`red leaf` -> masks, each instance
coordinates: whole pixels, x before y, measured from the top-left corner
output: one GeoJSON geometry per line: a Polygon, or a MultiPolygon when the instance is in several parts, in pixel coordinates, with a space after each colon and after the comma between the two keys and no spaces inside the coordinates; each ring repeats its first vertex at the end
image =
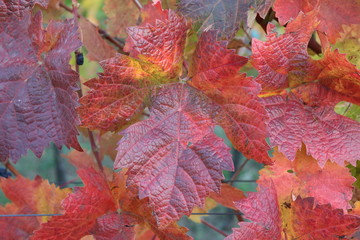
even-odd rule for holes
{"type": "Polygon", "coordinates": [[[349,96],[349,100],[356,104],[360,105],[360,70],[357,69],[356,66],[351,63],[346,59],[345,54],[340,54],[337,49],[332,53],[328,48],[324,54],[324,58],[316,62],[321,70],[321,71],[317,78],[320,82],[323,85],[338,92],[349,96]]]}
{"type": "Polygon", "coordinates": [[[273,146],[279,146],[279,151],[285,154],[288,159],[294,160],[297,150],[301,148],[302,141],[306,145],[307,153],[311,155],[318,160],[320,166],[323,167],[328,159],[343,166],[345,161],[355,165],[360,153],[360,129],[358,123],[346,117],[336,114],[333,109],[335,104],[341,100],[341,95],[318,84],[314,83],[305,86],[297,90],[298,96],[292,93],[287,96],[275,96],[264,98],[267,110],[271,119],[269,123],[270,141],[273,146]]]}
{"type": "Polygon", "coordinates": [[[143,102],[149,91],[148,87],[151,83],[148,82],[149,79],[154,78],[153,74],[160,75],[150,71],[148,72],[142,69],[146,68],[146,64],[124,55],[119,54],[115,57],[101,62],[104,72],[99,74],[99,78],[89,80],[84,84],[92,89],[88,94],[80,99],[81,106],[77,110],[82,119],[83,126],[95,129],[101,129],[106,131],[111,130],[116,130],[129,121],[138,113],[143,109],[143,102]]]}
{"type": "Polygon", "coordinates": [[[210,193],[209,197],[213,199],[218,203],[226,207],[231,208],[236,210],[236,206],[234,204],[235,201],[238,201],[244,198],[245,198],[245,196],[243,192],[241,190],[230,185],[225,183],[224,182],[221,186],[221,190],[220,193],[216,193],[214,192],[210,193]]]}
{"type": "Polygon", "coordinates": [[[32,9],[35,4],[37,4],[45,8],[47,8],[48,4],[49,4],[49,0],[21,0],[23,1],[15,0],[0,0],[0,22],[3,22],[8,20],[11,19],[11,16],[15,16],[19,18],[23,17],[25,13],[26,14],[32,9]]]}
{"type": "Polygon", "coordinates": [[[41,27],[41,13],[32,18],[26,13],[23,18],[11,17],[9,22],[0,22],[0,37],[2,44],[1,58],[7,60],[0,63],[0,110],[1,114],[0,121],[0,161],[4,161],[9,158],[16,162],[29,148],[39,157],[50,142],[54,142],[58,147],[64,145],[82,150],[76,138],[77,132],[76,127],[78,120],[75,110],[77,95],[74,91],[77,87],[78,74],[71,69],[68,63],[71,52],[81,46],[76,28],[70,19],[63,22],[50,22],[45,31],[41,27]]]}
{"type": "Polygon", "coordinates": [[[178,15],[173,10],[162,10],[161,3],[159,0],[156,4],[149,4],[144,7],[142,11],[143,21],[138,27],[129,27],[127,30],[129,37],[124,48],[125,51],[129,52],[131,57],[138,58],[142,58],[161,67],[163,72],[167,72],[170,78],[177,77],[181,69],[183,57],[183,52],[186,38],[186,34],[188,27],[186,21],[183,17],[178,15]]]}
{"type": "Polygon", "coordinates": [[[341,236],[348,236],[355,232],[356,228],[360,227],[360,217],[353,215],[345,215],[341,209],[333,209],[330,204],[318,205],[315,204],[314,198],[308,198],[302,199],[301,197],[297,197],[296,201],[291,204],[292,214],[292,225],[295,235],[293,238],[300,238],[305,240],[310,239],[322,239],[337,240],[341,238],[341,236]]]}
{"type": "Polygon", "coordinates": [[[122,172],[114,173],[113,176],[107,175],[92,168],[83,168],[79,167],[78,173],[86,186],[77,188],[74,193],[63,200],[62,205],[66,211],[64,215],[52,217],[50,221],[41,225],[41,228],[34,233],[33,239],[79,239],[87,235],[92,235],[100,239],[132,239],[135,233],[133,229],[136,226],[150,228],[159,236],[167,236],[171,239],[188,239],[186,233],[187,229],[174,223],[161,230],[156,227],[156,222],[148,203],[148,199],[140,200],[137,198],[136,194],[125,188],[125,177],[122,172]]]}
{"type": "Polygon", "coordinates": [[[260,1],[250,0],[252,1],[242,0],[227,1],[223,0],[219,1],[211,0],[199,1],[201,0],[181,0],[179,6],[180,10],[184,16],[189,17],[197,21],[201,21],[202,23],[200,30],[205,32],[210,29],[218,30],[219,35],[228,39],[232,39],[242,22],[246,25],[249,18],[248,13],[252,10],[254,13],[249,22],[252,22],[257,12],[263,18],[265,17],[272,4],[273,0],[266,0],[260,1]]]}
{"type": "MultiPolygon", "coordinates": [[[[60,203],[70,191],[70,189],[61,189],[52,184],[47,181],[37,177],[33,180],[30,180],[20,176],[15,179],[0,179],[0,183],[1,189],[7,198],[13,202],[0,207],[0,214],[44,214],[61,213],[62,209],[60,203]]],[[[28,239],[34,230],[38,229],[41,222],[46,222],[49,217],[0,217],[0,235],[2,240],[23,239],[28,239]]]]}
{"type": "Polygon", "coordinates": [[[120,38],[126,37],[126,28],[129,26],[136,25],[137,22],[140,16],[140,12],[136,5],[132,0],[105,0],[103,9],[108,18],[106,22],[107,31],[110,35],[119,37],[120,38]]]}
{"type": "Polygon", "coordinates": [[[142,121],[131,126],[121,133],[125,136],[119,141],[118,153],[114,168],[128,168],[128,185],[139,185],[139,198],[149,197],[151,206],[156,214],[159,225],[163,227],[167,225],[172,221],[180,219],[185,214],[189,215],[193,207],[197,205],[203,206],[205,197],[212,191],[219,191],[222,177],[222,169],[231,170],[233,169],[229,148],[224,144],[222,139],[216,136],[213,131],[215,124],[212,120],[213,116],[217,114],[217,109],[198,91],[184,84],[171,84],[158,89],[153,97],[149,119],[142,121]]]}
{"type": "Polygon", "coordinates": [[[88,52],[87,57],[91,60],[96,61],[100,61],[105,59],[110,58],[115,56],[116,52],[100,35],[98,31],[98,28],[85,18],[81,17],[79,20],[79,26],[81,30],[82,35],[83,43],[86,48],[88,52]]]}
{"type": "Polygon", "coordinates": [[[129,214],[123,213],[117,214],[119,213],[111,213],[106,215],[105,215],[98,218],[95,226],[90,231],[96,240],[117,240],[124,239],[128,240],[135,239],[135,234],[134,227],[137,223],[137,219],[133,216],[129,214]]]}
{"type": "Polygon", "coordinates": [[[81,188],[76,188],[74,193],[62,201],[62,206],[66,211],[64,215],[60,216],[55,216],[48,222],[42,225],[40,229],[35,232],[33,239],[47,239],[52,240],[59,239],[79,239],[84,236],[89,234],[89,230],[96,224],[97,218],[108,212],[116,211],[116,204],[113,198],[108,184],[103,176],[95,171],[93,168],[83,169],[78,170],[78,174],[84,182],[85,187],[81,188]]]}
{"type": "Polygon", "coordinates": [[[353,194],[353,187],[352,185],[356,179],[352,177],[348,168],[334,163],[327,162],[323,168],[319,168],[317,160],[307,155],[305,147],[303,147],[302,150],[297,152],[296,157],[293,162],[289,160],[284,156],[275,150],[274,155],[274,165],[270,166],[267,166],[259,172],[260,176],[257,184],[264,185],[271,178],[277,192],[279,202],[291,202],[291,195],[300,195],[303,197],[314,197],[317,203],[322,204],[330,203],[335,208],[346,210],[352,207],[349,204],[353,194]]]}
{"type": "Polygon", "coordinates": [[[313,68],[312,61],[307,52],[307,45],[317,23],[316,23],[313,12],[306,15],[301,14],[293,21],[289,23],[284,34],[279,36],[275,32],[271,32],[275,29],[273,25],[268,25],[267,33],[267,41],[263,42],[253,38],[252,47],[253,54],[252,57],[252,62],[255,68],[259,71],[259,75],[256,79],[262,86],[263,90],[277,90],[286,88],[290,86],[298,85],[300,83],[309,81],[314,79],[316,72],[313,68]]]}
{"type": "Polygon", "coordinates": [[[267,153],[269,147],[265,141],[266,135],[266,129],[265,122],[267,118],[266,112],[260,98],[256,95],[260,92],[260,85],[243,74],[239,74],[240,67],[247,63],[247,59],[236,54],[231,50],[226,49],[226,42],[216,42],[214,32],[204,32],[200,39],[193,58],[193,64],[190,69],[191,84],[201,90],[215,102],[222,111],[214,118],[224,130],[236,149],[243,153],[246,157],[254,159],[262,163],[270,164],[271,162],[267,153]]]}
{"type": "Polygon", "coordinates": [[[249,193],[246,199],[235,202],[236,207],[244,214],[244,218],[251,220],[253,222],[240,222],[239,224],[240,228],[233,229],[234,233],[227,237],[226,240],[247,240],[252,239],[263,240],[267,240],[271,239],[276,240],[281,240],[281,223],[280,214],[276,191],[273,183],[271,181],[269,187],[263,185],[259,185],[259,190],[255,193],[249,193]]]}
{"type": "Polygon", "coordinates": [[[279,22],[283,25],[290,20],[295,18],[300,12],[307,13],[311,11],[316,11],[316,18],[320,23],[317,28],[317,30],[326,34],[329,39],[331,43],[335,43],[337,38],[340,37],[340,33],[343,29],[343,25],[358,24],[360,21],[360,15],[358,14],[360,11],[360,3],[356,0],[345,0],[341,1],[325,0],[277,0],[274,4],[274,10],[276,11],[276,15],[279,19],[279,22]]]}
{"type": "Polygon", "coordinates": [[[160,2],[155,5],[148,5],[143,9],[144,21],[139,27],[133,27],[128,30],[130,36],[125,47],[130,53],[130,57],[123,55],[118,55],[101,63],[104,69],[104,73],[99,74],[99,78],[88,81],[84,84],[93,89],[89,94],[80,99],[81,106],[77,109],[82,119],[83,126],[95,129],[99,129],[107,131],[120,129],[126,123],[133,119],[135,115],[143,110],[144,106],[143,102],[148,95],[151,86],[176,81],[178,79],[170,79],[178,76],[182,62],[182,55],[185,42],[187,26],[184,18],[177,15],[171,10],[162,10],[160,2]],[[135,59],[131,57],[140,58],[135,59]]]}

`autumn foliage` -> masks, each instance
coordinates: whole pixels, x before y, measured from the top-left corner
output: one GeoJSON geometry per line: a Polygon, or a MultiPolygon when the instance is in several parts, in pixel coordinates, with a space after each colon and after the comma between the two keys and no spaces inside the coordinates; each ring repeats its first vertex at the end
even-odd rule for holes
{"type": "Polygon", "coordinates": [[[225,240],[275,239],[360,239],[360,214],[356,182],[359,178],[357,162],[360,158],[360,126],[354,106],[360,105],[360,2],[356,0],[302,0],[226,1],[202,0],[156,1],[143,4],[129,0],[105,0],[104,11],[108,18],[105,29],[100,28],[81,15],[82,2],[73,1],[72,8],[58,1],[0,0],[0,161],[16,163],[30,149],[38,158],[52,141],[59,149],[64,145],[74,150],[65,156],[76,168],[84,187],[61,188],[38,176],[33,181],[18,174],[15,178],[0,178],[0,188],[11,202],[0,208],[0,214],[58,214],[28,218],[0,217],[0,239],[192,239],[178,222],[183,217],[199,211],[205,212],[219,204],[232,209],[235,215],[241,214],[239,225],[225,240]],[[234,149],[265,166],[259,172],[257,192],[244,193],[224,180],[223,170],[236,171],[229,146],[213,131],[217,126],[222,128],[234,149]],[[79,75],[80,59],[70,61],[73,51],[78,58],[84,52],[86,60],[98,63],[101,67],[96,78],[86,79],[79,75]],[[91,155],[78,141],[79,134],[89,137],[92,147],[91,155]],[[113,160],[113,169],[103,167],[101,162],[106,154],[113,160]],[[252,31],[261,32],[264,37],[257,39],[248,34],[252,31]],[[68,19],[63,17],[66,11],[70,12],[68,19]]]}

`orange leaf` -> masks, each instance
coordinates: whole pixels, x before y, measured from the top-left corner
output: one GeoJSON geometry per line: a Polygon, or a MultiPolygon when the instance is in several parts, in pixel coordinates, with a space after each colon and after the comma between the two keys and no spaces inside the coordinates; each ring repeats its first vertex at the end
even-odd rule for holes
{"type": "MultiPolygon", "coordinates": [[[[53,184],[49,184],[49,182],[38,177],[33,180],[27,179],[19,175],[16,179],[7,178],[9,179],[1,178],[0,181],[0,185],[2,190],[7,198],[13,202],[0,207],[0,214],[55,214],[62,213],[62,208],[60,202],[72,191],[69,189],[60,189],[53,184]]],[[[3,240],[12,239],[25,239],[29,238],[33,231],[39,228],[41,223],[46,222],[49,217],[2,217],[0,220],[0,235],[3,240]]]]}

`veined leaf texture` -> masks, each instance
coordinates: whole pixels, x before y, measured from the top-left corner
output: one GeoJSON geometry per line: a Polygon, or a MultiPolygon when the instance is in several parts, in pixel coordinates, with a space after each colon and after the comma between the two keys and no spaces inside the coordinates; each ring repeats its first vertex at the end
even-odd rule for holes
{"type": "Polygon", "coordinates": [[[61,189],[38,176],[32,181],[14,171],[15,179],[0,179],[0,187],[11,203],[0,207],[1,214],[28,214],[45,213],[62,215],[20,219],[0,218],[0,235],[6,239],[191,239],[187,228],[177,225],[180,219],[197,211],[206,212],[219,204],[232,209],[240,221],[232,233],[219,231],[226,239],[357,239],[360,234],[360,220],[357,183],[359,173],[357,161],[360,157],[360,126],[356,110],[360,100],[359,40],[360,36],[360,3],[356,0],[290,0],[218,0],[173,0],[149,2],[122,0],[105,0],[103,11],[109,18],[98,21],[97,16],[101,3],[73,2],[73,9],[58,1],[36,0],[0,0],[0,161],[8,166],[10,161],[15,163],[30,150],[39,158],[52,141],[58,149],[64,145],[76,149],[64,156],[77,168],[77,173],[84,186],[61,189]],[[245,193],[231,185],[243,167],[234,164],[231,153],[235,150],[263,165],[258,177],[256,192],[245,193]],[[71,56],[74,51],[85,53],[85,67],[74,66],[71,56]],[[79,132],[90,139],[92,152],[83,151],[78,141],[79,132]],[[113,169],[101,166],[101,162],[108,155],[113,161],[113,169]],[[217,135],[219,127],[223,129],[229,143],[217,135]],[[59,13],[59,8],[69,11],[68,19],[59,13]],[[96,77],[88,77],[91,73],[98,72],[96,77]],[[237,171],[234,175],[225,171],[237,171]]]}

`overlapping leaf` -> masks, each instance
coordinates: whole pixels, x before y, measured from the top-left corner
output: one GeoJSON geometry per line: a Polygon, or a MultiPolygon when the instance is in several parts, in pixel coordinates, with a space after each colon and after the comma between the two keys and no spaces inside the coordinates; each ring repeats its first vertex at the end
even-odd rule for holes
{"type": "Polygon", "coordinates": [[[77,95],[75,91],[78,74],[71,69],[69,63],[70,53],[81,45],[76,27],[70,19],[63,22],[50,22],[45,30],[41,27],[42,22],[40,13],[33,17],[27,12],[21,19],[12,16],[6,21],[0,23],[1,54],[0,67],[0,136],[0,160],[4,161],[9,158],[15,161],[30,148],[39,158],[50,142],[54,142],[60,148],[63,144],[82,150],[76,138],[77,133],[76,126],[78,120],[75,110],[77,95]]]}
{"type": "Polygon", "coordinates": [[[291,205],[291,219],[284,220],[292,223],[292,231],[287,231],[287,236],[291,239],[295,238],[302,239],[323,239],[336,240],[345,236],[345,239],[353,234],[360,225],[360,217],[353,215],[348,215],[343,213],[343,210],[339,209],[333,209],[330,204],[319,205],[315,204],[314,198],[304,198],[298,197],[291,205]]]}
{"type": "Polygon", "coordinates": [[[163,230],[159,230],[156,226],[156,222],[153,216],[146,200],[139,200],[134,193],[125,189],[125,178],[123,173],[114,174],[114,179],[109,181],[106,178],[104,174],[92,168],[80,168],[78,173],[86,186],[77,188],[74,193],[68,196],[62,203],[65,213],[64,215],[52,217],[50,221],[42,225],[40,229],[35,232],[32,239],[79,239],[88,235],[92,235],[98,239],[134,239],[136,234],[135,225],[149,226],[163,239],[189,239],[186,235],[186,229],[173,224],[163,230]]]}
{"type": "Polygon", "coordinates": [[[324,54],[324,58],[315,62],[321,70],[317,78],[321,84],[329,88],[347,96],[351,102],[360,105],[360,70],[354,65],[347,60],[344,54],[340,54],[337,50],[333,51],[333,52],[327,49],[324,54]]]}
{"type": "Polygon", "coordinates": [[[49,0],[24,0],[20,1],[16,0],[0,0],[0,22],[2,22],[10,20],[10,17],[16,16],[15,17],[21,18],[25,15],[33,8],[35,4],[37,4],[45,8],[49,5],[49,0]]]}
{"type": "Polygon", "coordinates": [[[184,16],[189,17],[195,20],[198,20],[202,23],[200,31],[205,31],[211,29],[219,30],[219,35],[228,39],[231,39],[239,28],[241,23],[245,23],[246,27],[249,18],[248,15],[250,11],[255,12],[251,16],[250,24],[258,12],[263,19],[265,17],[272,4],[273,0],[250,1],[246,0],[223,0],[219,1],[211,0],[202,1],[198,0],[181,0],[179,6],[180,10],[184,16]]]}
{"type": "Polygon", "coordinates": [[[161,227],[166,226],[183,215],[189,215],[195,206],[202,206],[210,192],[219,192],[223,169],[229,170],[233,168],[229,151],[220,138],[216,137],[213,132],[215,125],[221,125],[228,134],[236,147],[250,157],[264,163],[271,163],[267,154],[268,146],[265,141],[266,134],[265,123],[267,116],[261,99],[256,96],[260,91],[260,85],[243,74],[239,74],[240,67],[246,63],[247,59],[237,55],[232,51],[226,49],[226,42],[216,42],[216,34],[212,32],[203,33],[195,53],[189,76],[195,89],[185,84],[172,84],[181,73],[182,57],[187,26],[185,20],[170,10],[161,10],[161,4],[146,5],[142,14],[144,22],[138,27],[128,28],[129,38],[125,47],[126,51],[130,52],[130,57],[119,55],[102,63],[105,69],[98,79],[91,80],[86,84],[94,89],[81,100],[82,105],[79,109],[84,125],[105,130],[116,130],[144,107],[144,98],[151,93],[149,100],[150,118],[131,126],[121,133],[124,137],[120,140],[115,164],[115,168],[128,168],[128,186],[137,186],[140,198],[149,197],[151,206],[161,227]],[[129,89],[124,92],[124,85],[129,89]]]}
{"type": "Polygon", "coordinates": [[[137,25],[136,24],[140,17],[140,12],[136,5],[130,0],[105,0],[104,3],[104,7],[103,9],[108,18],[106,26],[107,26],[107,31],[113,36],[122,37],[126,37],[126,28],[129,26],[137,25]]]}
{"type": "Polygon", "coordinates": [[[281,207],[277,200],[277,193],[274,183],[269,179],[263,181],[259,191],[255,193],[249,193],[249,197],[236,203],[239,209],[244,213],[244,217],[253,222],[239,222],[240,228],[233,229],[235,232],[226,238],[228,240],[234,239],[238,240],[257,239],[272,239],[276,240],[285,239],[331,239],[335,240],[341,237],[350,237],[360,225],[360,219],[358,216],[345,214],[342,209],[335,209],[329,204],[316,204],[314,198],[302,198],[298,196],[295,201],[291,201],[281,207]]]}
{"type": "Polygon", "coordinates": [[[281,217],[279,209],[276,191],[273,183],[271,181],[269,187],[265,185],[258,186],[260,189],[255,193],[249,193],[246,199],[235,202],[236,207],[243,213],[245,218],[250,220],[253,222],[243,222],[239,223],[240,228],[233,229],[234,233],[227,237],[226,240],[242,240],[255,239],[262,240],[275,239],[273,240],[281,239],[281,217]]]}
{"type": "MultiPolygon", "coordinates": [[[[70,189],[60,189],[47,181],[37,177],[33,180],[27,179],[21,176],[14,179],[6,179],[2,178],[0,181],[0,186],[5,195],[13,203],[9,203],[4,206],[0,206],[0,214],[46,214],[61,213],[62,209],[60,203],[70,192],[70,189]]],[[[25,218],[17,217],[19,218],[11,217],[2,217],[0,220],[0,230],[1,238],[5,240],[16,239],[27,239],[31,236],[32,232],[38,228],[42,222],[46,222],[48,217],[29,217],[25,218]]]]}
{"type": "Polygon", "coordinates": [[[306,145],[307,153],[312,155],[318,161],[320,166],[324,166],[328,159],[343,166],[346,161],[354,165],[358,159],[360,152],[360,124],[346,117],[336,114],[333,109],[336,103],[340,101],[343,96],[316,83],[301,87],[296,90],[296,95],[291,92],[286,96],[281,95],[264,98],[269,115],[271,120],[268,125],[270,134],[270,141],[273,146],[279,146],[279,151],[285,154],[288,159],[294,160],[297,150],[301,148],[302,141],[306,145]]]}
{"type": "Polygon", "coordinates": [[[102,38],[98,32],[98,28],[91,23],[91,22],[86,19],[81,17],[79,21],[79,26],[81,30],[83,43],[86,48],[88,52],[87,57],[91,60],[95,61],[99,61],[110,58],[115,56],[116,51],[102,38]]]}
{"type": "Polygon", "coordinates": [[[40,229],[35,232],[33,239],[79,239],[84,236],[90,234],[90,230],[96,223],[98,218],[109,212],[115,212],[117,205],[112,196],[108,183],[103,176],[92,168],[82,169],[78,170],[78,174],[86,186],[82,188],[76,188],[74,193],[73,193],[63,200],[62,206],[65,210],[65,214],[61,216],[55,216],[48,222],[42,225],[40,229]]]}
{"type": "Polygon", "coordinates": [[[151,205],[161,226],[165,226],[174,220],[179,220],[183,214],[189,215],[195,205],[204,205],[204,200],[210,191],[219,191],[222,177],[222,169],[231,170],[233,169],[229,148],[224,144],[222,139],[216,136],[213,131],[215,124],[212,119],[218,113],[217,108],[203,95],[195,89],[185,84],[178,83],[161,87],[153,97],[149,119],[142,121],[131,126],[121,133],[125,136],[119,141],[118,153],[115,164],[115,168],[128,168],[128,185],[138,185],[140,198],[149,197],[151,205]]]}
{"type": "Polygon", "coordinates": [[[346,95],[352,98],[352,102],[359,104],[360,80],[360,71],[351,63],[347,60],[343,54],[339,54],[337,50],[333,51],[329,49],[325,49],[324,58],[317,61],[312,60],[307,53],[307,45],[310,39],[312,33],[317,25],[316,18],[316,12],[312,11],[304,15],[301,12],[298,17],[287,25],[285,34],[277,37],[275,33],[271,33],[272,27],[268,28],[268,40],[264,42],[254,39],[253,42],[253,56],[252,58],[254,67],[259,71],[259,76],[256,78],[262,86],[264,91],[269,91],[280,90],[289,87],[295,87],[305,82],[309,82],[318,79],[320,83],[338,92],[346,95]]]}
{"type": "Polygon", "coordinates": [[[150,87],[156,85],[174,81],[170,79],[179,75],[187,27],[185,19],[177,15],[171,10],[162,10],[160,2],[154,5],[150,4],[143,10],[144,22],[138,27],[128,28],[129,38],[125,47],[130,53],[131,57],[120,55],[102,62],[104,73],[99,74],[99,78],[88,81],[84,84],[94,90],[80,100],[81,106],[77,109],[82,119],[82,124],[87,127],[105,130],[115,130],[120,128],[144,108],[144,102],[150,91],[150,87]]]}
{"type": "Polygon", "coordinates": [[[267,30],[267,41],[263,42],[253,38],[252,49],[252,62],[255,68],[259,71],[259,76],[255,79],[262,85],[263,91],[283,89],[287,87],[296,85],[310,80],[314,80],[314,75],[316,75],[312,61],[307,52],[307,45],[317,23],[314,18],[314,13],[310,13],[306,15],[300,14],[294,21],[290,22],[286,28],[286,33],[280,36],[273,32],[274,26],[270,24],[267,30]]]}
{"type": "Polygon", "coordinates": [[[119,128],[127,122],[134,116],[142,110],[144,106],[143,102],[149,91],[148,86],[151,85],[150,79],[154,78],[155,71],[151,72],[142,69],[146,67],[146,63],[141,62],[124,55],[117,55],[116,57],[100,62],[105,72],[99,74],[99,78],[87,81],[85,85],[92,89],[87,95],[80,99],[80,106],[77,110],[82,119],[82,125],[91,128],[96,128],[104,130],[115,130],[119,128]]]}
{"type": "Polygon", "coordinates": [[[257,95],[261,89],[260,85],[244,74],[239,74],[240,67],[246,63],[247,59],[236,54],[231,50],[226,49],[226,42],[216,42],[214,32],[204,32],[201,37],[196,50],[193,56],[193,62],[189,74],[192,79],[191,84],[201,90],[217,104],[222,111],[214,118],[224,130],[236,149],[243,153],[245,156],[267,164],[272,163],[267,154],[268,146],[265,141],[266,135],[266,122],[267,116],[261,100],[257,95]]]}
{"type": "Polygon", "coordinates": [[[148,61],[161,67],[162,71],[166,73],[168,78],[178,77],[180,71],[181,71],[184,47],[186,38],[186,34],[188,27],[185,19],[171,10],[163,10],[161,6],[161,2],[156,2],[158,3],[146,5],[142,11],[143,22],[140,26],[134,27],[129,27],[127,30],[129,37],[124,48],[125,51],[129,52],[131,57],[145,59],[148,61]]]}
{"type": "Polygon", "coordinates": [[[356,0],[332,1],[334,0],[290,0],[292,1],[284,0],[276,0],[274,4],[274,9],[278,18],[280,23],[283,25],[290,20],[296,18],[300,12],[306,13],[312,11],[316,11],[316,18],[320,23],[317,28],[317,30],[325,34],[331,43],[335,43],[336,39],[340,36],[340,32],[342,32],[344,25],[358,24],[360,21],[360,15],[357,13],[360,12],[360,3],[356,0]]]}
{"type": "Polygon", "coordinates": [[[293,162],[289,160],[277,151],[274,152],[274,165],[270,166],[267,166],[259,172],[260,178],[257,182],[261,185],[265,184],[271,177],[277,192],[279,203],[290,202],[292,194],[304,197],[314,197],[317,204],[325,204],[329,203],[335,208],[346,210],[350,208],[349,202],[352,197],[353,188],[352,185],[356,179],[351,176],[349,169],[334,163],[327,162],[323,168],[319,168],[317,160],[307,155],[304,146],[302,150],[297,152],[296,157],[293,162]]]}

